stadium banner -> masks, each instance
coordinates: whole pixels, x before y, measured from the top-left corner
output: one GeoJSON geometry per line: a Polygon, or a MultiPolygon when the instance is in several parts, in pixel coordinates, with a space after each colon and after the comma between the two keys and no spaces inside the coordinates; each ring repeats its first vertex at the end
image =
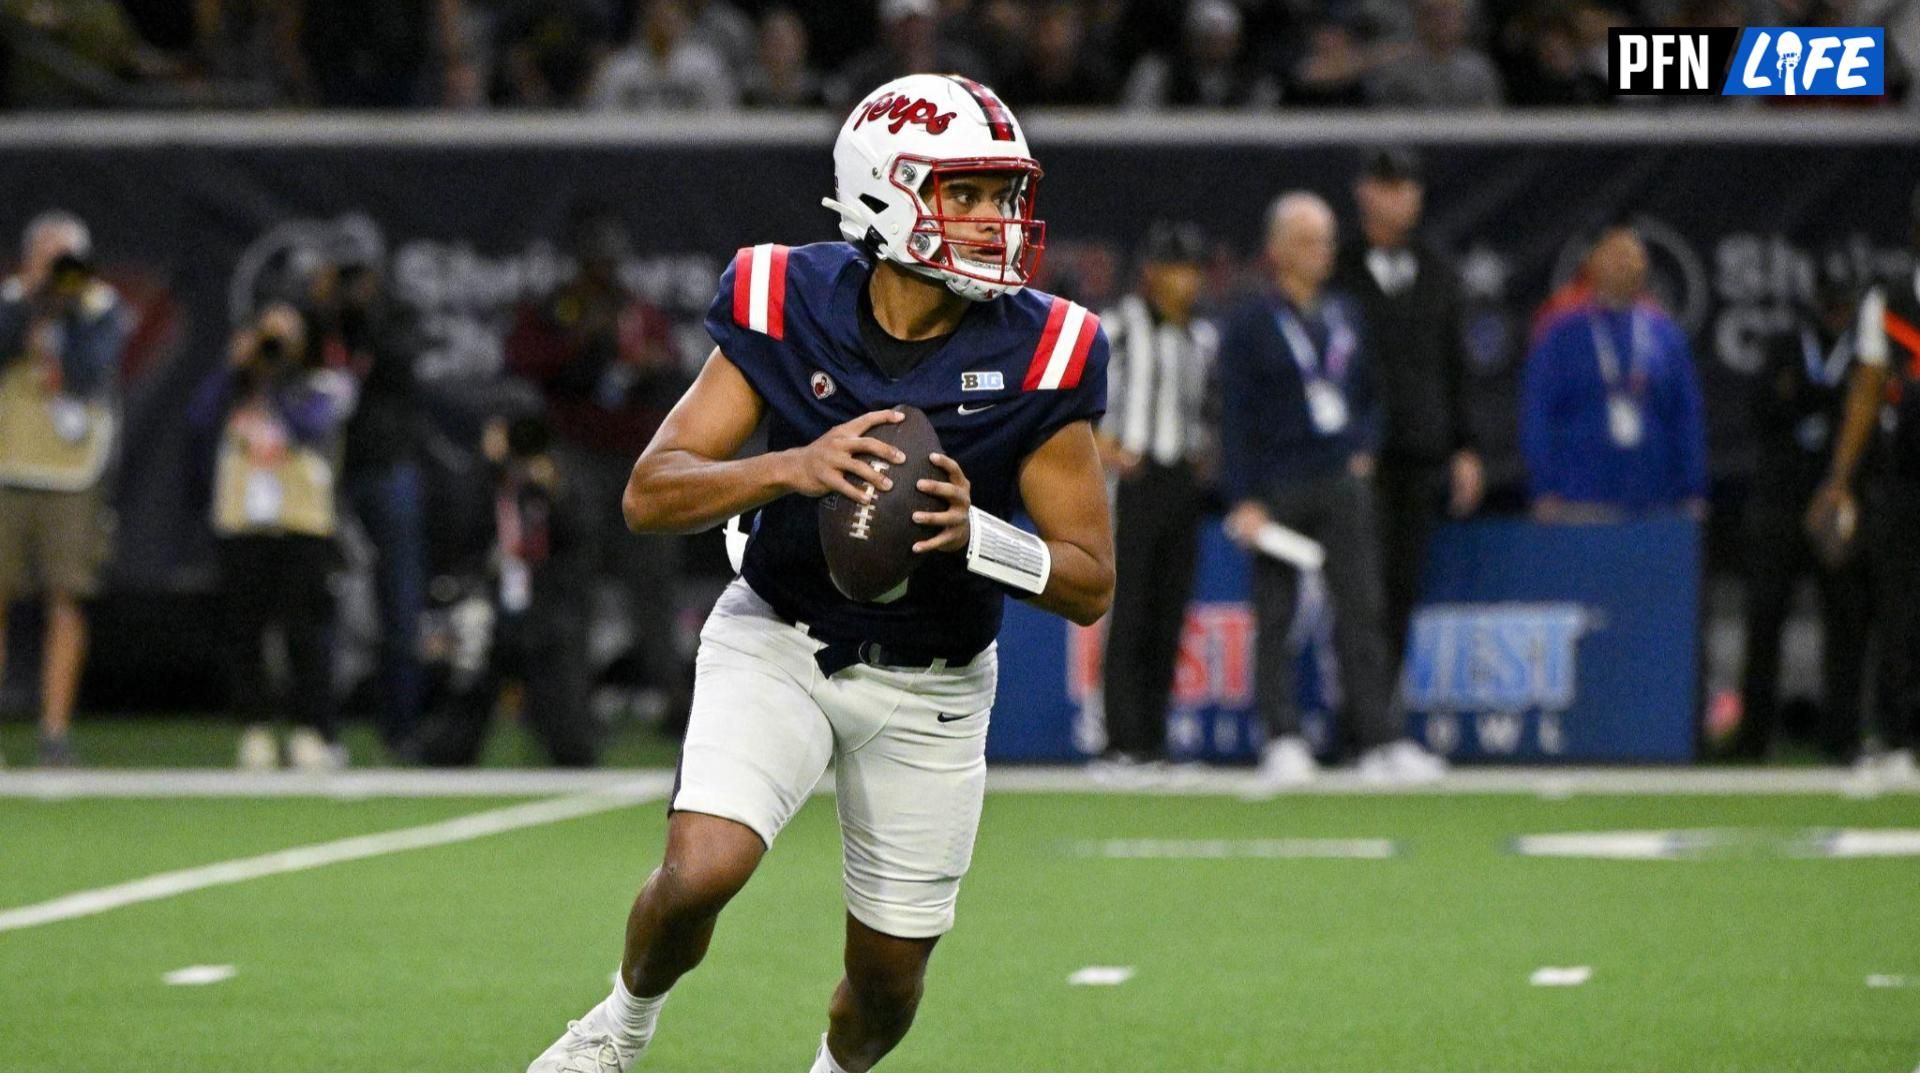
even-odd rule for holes
{"type": "MultiPolygon", "coordinates": [[[[675,317],[682,362],[697,367],[709,349],[698,320],[728,259],[743,244],[834,239],[831,215],[818,202],[831,188],[830,133],[760,145],[739,139],[570,142],[563,124],[552,137],[491,143],[483,130],[440,142],[428,137],[361,142],[327,128],[311,143],[294,136],[12,143],[0,164],[0,233],[14,234],[39,209],[61,205],[90,221],[105,274],[135,303],[141,321],[123,366],[124,442],[116,500],[120,524],[109,589],[167,592],[204,587],[211,561],[183,407],[196,381],[221,360],[233,322],[266,296],[283,294],[310,261],[341,246],[368,252],[387,268],[394,294],[421,314],[429,341],[419,364],[439,413],[459,418],[502,369],[502,341],[515,301],[553,287],[570,269],[558,242],[571,207],[590,201],[617,211],[630,227],[635,249],[622,274],[634,289],[675,317]]],[[[1909,145],[1727,141],[1480,143],[1461,138],[1424,146],[1429,231],[1457,253],[1468,291],[1474,403],[1495,489],[1519,481],[1513,405],[1532,311],[1553,286],[1571,276],[1593,226],[1630,210],[1645,220],[1654,288],[1692,336],[1705,383],[1717,480],[1750,469],[1743,401],[1761,333],[1784,326],[1816,251],[1839,244],[1876,270],[1894,271],[1905,261],[1906,199],[1920,171],[1909,145]]],[[[1047,171],[1038,211],[1050,222],[1044,284],[1097,307],[1129,285],[1127,253],[1155,217],[1196,219],[1222,246],[1209,289],[1218,298],[1247,283],[1266,205],[1279,190],[1302,187],[1326,193],[1349,218],[1354,147],[1273,140],[1165,143],[1069,138],[1035,144],[1047,171]]]]}
{"type": "MultiPolygon", "coordinates": [[[[1548,526],[1522,521],[1451,523],[1438,530],[1404,665],[1402,693],[1412,735],[1454,760],[1488,762],[1685,762],[1693,759],[1700,588],[1699,526],[1686,519],[1654,519],[1606,525],[1548,526]]],[[[1234,547],[1215,518],[1204,525],[1194,597],[1187,611],[1168,722],[1168,748],[1176,758],[1225,762],[1251,759],[1263,740],[1252,694],[1256,628],[1249,600],[1249,556],[1234,547]]],[[[1022,604],[1009,603],[1000,643],[1001,682],[988,750],[996,761],[1075,760],[1102,748],[1100,668],[1105,625],[1082,629],[1022,604]]],[[[1336,737],[1337,677],[1330,646],[1331,616],[1312,576],[1292,632],[1303,646],[1298,681],[1303,731],[1322,750],[1336,737]]]]}

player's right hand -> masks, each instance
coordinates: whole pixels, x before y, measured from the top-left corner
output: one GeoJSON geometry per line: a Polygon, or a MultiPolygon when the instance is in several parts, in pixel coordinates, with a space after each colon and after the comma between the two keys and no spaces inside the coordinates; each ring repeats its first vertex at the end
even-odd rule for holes
{"type": "Polygon", "coordinates": [[[870,501],[863,484],[872,484],[877,491],[889,490],[893,483],[884,473],[862,460],[859,455],[867,455],[897,464],[905,463],[905,454],[888,443],[865,434],[875,425],[902,422],[905,415],[890,408],[867,413],[829,430],[811,444],[790,451],[792,466],[788,485],[794,492],[816,497],[837,493],[862,503],[870,501]]]}

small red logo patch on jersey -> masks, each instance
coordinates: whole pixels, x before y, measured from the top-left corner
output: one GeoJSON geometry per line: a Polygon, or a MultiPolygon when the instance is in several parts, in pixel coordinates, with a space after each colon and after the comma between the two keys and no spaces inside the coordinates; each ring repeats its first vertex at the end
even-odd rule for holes
{"type": "Polygon", "coordinates": [[[824,371],[816,371],[812,374],[810,383],[812,391],[817,399],[824,399],[832,395],[836,390],[836,385],[830,376],[824,371]]]}
{"type": "Polygon", "coordinates": [[[931,134],[943,133],[957,114],[951,112],[941,113],[933,103],[924,99],[910,99],[900,95],[884,94],[868,105],[853,125],[856,130],[868,121],[880,121],[883,117],[891,120],[887,130],[897,135],[906,124],[920,124],[931,134]]]}

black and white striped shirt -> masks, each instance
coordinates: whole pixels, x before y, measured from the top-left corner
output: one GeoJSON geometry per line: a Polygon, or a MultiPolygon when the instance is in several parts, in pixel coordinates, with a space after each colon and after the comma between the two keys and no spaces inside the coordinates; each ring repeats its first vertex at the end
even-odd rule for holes
{"type": "Polygon", "coordinates": [[[1198,319],[1181,326],[1157,321],[1143,298],[1129,295],[1100,317],[1111,347],[1108,374],[1109,399],[1101,430],[1130,452],[1165,466],[1177,465],[1203,450],[1209,440],[1208,397],[1218,340],[1214,326],[1198,319]]]}

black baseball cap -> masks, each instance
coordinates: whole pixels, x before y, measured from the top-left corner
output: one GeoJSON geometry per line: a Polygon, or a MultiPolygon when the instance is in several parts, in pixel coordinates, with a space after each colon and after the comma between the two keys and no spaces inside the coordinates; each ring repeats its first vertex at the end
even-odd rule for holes
{"type": "Polygon", "coordinates": [[[1204,231],[1195,223],[1159,220],[1151,223],[1141,249],[1141,262],[1146,263],[1178,263],[1201,264],[1207,260],[1208,248],[1204,231]]]}
{"type": "Polygon", "coordinates": [[[1422,181],[1421,161],[1417,152],[1405,146],[1389,146],[1375,148],[1367,152],[1363,158],[1360,174],[1363,178],[1385,181],[1411,181],[1418,183],[1422,181]]]}

